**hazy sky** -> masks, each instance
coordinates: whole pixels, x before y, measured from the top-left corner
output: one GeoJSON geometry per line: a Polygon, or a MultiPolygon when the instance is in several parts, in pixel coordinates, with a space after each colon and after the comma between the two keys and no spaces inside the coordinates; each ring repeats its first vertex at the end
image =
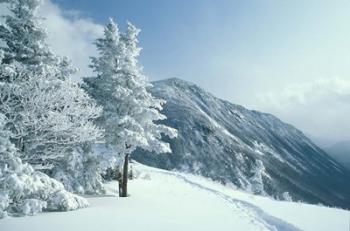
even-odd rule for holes
{"type": "Polygon", "coordinates": [[[106,0],[102,1],[88,0],[46,0],[40,12],[47,18],[45,22],[50,36],[50,43],[55,51],[61,54],[68,55],[81,70],[80,75],[89,75],[88,57],[96,52],[91,42],[102,33],[102,25],[111,17],[115,19],[123,30],[128,19],[142,29],[139,39],[143,50],[140,60],[145,72],[151,80],[178,77],[196,83],[217,96],[252,109],[256,109],[274,114],[286,122],[290,123],[310,135],[333,142],[350,138],[350,1],[346,0],[253,0],[247,1],[221,0],[106,0]]]}

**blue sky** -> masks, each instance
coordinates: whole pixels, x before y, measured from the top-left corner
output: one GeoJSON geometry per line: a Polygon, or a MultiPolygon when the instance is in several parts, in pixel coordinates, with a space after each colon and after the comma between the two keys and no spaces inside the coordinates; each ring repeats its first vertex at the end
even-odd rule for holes
{"type": "Polygon", "coordinates": [[[277,82],[285,76],[301,79],[312,78],[315,74],[319,77],[348,74],[350,69],[349,40],[350,1],[274,1],[270,0],[242,1],[225,0],[221,1],[199,0],[185,1],[155,0],[139,1],[133,0],[125,1],[107,0],[103,1],[81,0],[57,0],[56,2],[65,9],[80,11],[83,16],[89,17],[103,25],[109,17],[113,17],[122,27],[127,19],[141,28],[140,41],[144,49],[142,55],[141,60],[146,72],[150,73],[150,77],[156,79],[177,76],[187,79],[195,79],[203,84],[208,80],[219,74],[216,78],[232,78],[239,79],[270,75],[282,75],[272,81],[277,82]]]}
{"type": "Polygon", "coordinates": [[[312,135],[334,141],[350,138],[348,118],[350,109],[350,1],[344,0],[327,1],[323,0],[252,0],[248,1],[220,0],[137,0],[120,1],[116,0],[95,1],[91,0],[46,0],[42,12],[47,19],[47,25],[52,45],[57,52],[71,57],[74,63],[83,70],[84,75],[88,72],[88,55],[95,55],[92,41],[101,34],[102,26],[111,17],[117,21],[122,29],[128,19],[142,29],[139,39],[143,49],[140,60],[145,72],[151,80],[178,77],[198,84],[215,95],[246,107],[272,113],[312,135]]]}

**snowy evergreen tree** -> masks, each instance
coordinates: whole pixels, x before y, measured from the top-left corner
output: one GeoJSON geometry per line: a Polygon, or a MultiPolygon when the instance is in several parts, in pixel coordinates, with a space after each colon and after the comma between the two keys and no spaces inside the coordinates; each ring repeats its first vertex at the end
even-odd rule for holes
{"type": "Polygon", "coordinates": [[[167,118],[160,112],[165,101],[155,98],[147,91],[147,87],[151,87],[138,64],[137,59],[141,50],[138,46],[137,34],[141,31],[129,22],[125,33],[120,33],[116,24],[111,19],[105,28],[103,38],[97,39],[96,44],[99,53],[99,57],[93,57],[91,67],[98,76],[83,79],[85,83],[84,87],[88,92],[103,108],[103,114],[97,121],[105,130],[105,136],[106,144],[114,150],[124,161],[124,178],[123,176],[124,189],[123,196],[126,196],[127,165],[129,156],[137,147],[154,151],[158,153],[167,152],[171,152],[169,144],[161,141],[161,136],[166,135],[172,138],[177,134],[175,129],[154,122],[167,118]]]}
{"type": "Polygon", "coordinates": [[[255,166],[252,169],[253,176],[250,178],[251,188],[252,192],[255,194],[266,195],[264,188],[263,176],[266,175],[265,170],[265,168],[262,161],[260,160],[256,160],[255,166]]]}
{"type": "Polygon", "coordinates": [[[0,44],[0,48],[4,53],[4,55],[2,63],[9,64],[16,62],[26,65],[29,68],[33,68],[38,70],[43,69],[50,68],[50,71],[55,71],[58,78],[62,78],[67,76],[75,71],[69,64],[66,58],[61,58],[53,54],[46,43],[46,33],[40,23],[41,18],[37,17],[37,10],[42,1],[40,0],[0,0],[0,3],[5,3],[11,13],[4,16],[5,22],[4,24],[0,25],[0,37],[2,41],[0,44]]]}
{"type": "Polygon", "coordinates": [[[59,182],[49,177],[43,173],[36,171],[28,164],[23,164],[14,145],[10,141],[10,132],[5,130],[6,119],[4,115],[0,113],[0,198],[0,218],[1,218],[7,215],[12,215],[16,216],[21,215],[32,215],[43,210],[66,211],[81,208],[88,206],[88,203],[85,199],[65,191],[64,186],[59,182]]]}
{"type": "MultiPolygon", "coordinates": [[[[94,125],[93,120],[99,116],[101,110],[89,96],[75,83],[70,80],[70,76],[74,71],[67,59],[55,55],[51,52],[46,43],[46,35],[44,29],[40,27],[40,21],[36,14],[36,10],[39,6],[41,1],[37,0],[4,0],[12,14],[5,16],[5,23],[0,26],[0,56],[0,110],[7,118],[6,128],[11,131],[11,139],[20,153],[22,160],[33,165],[33,166],[52,170],[47,172],[62,179],[63,175],[71,173],[73,167],[83,163],[71,162],[72,153],[85,147],[101,138],[101,131],[94,125]]],[[[70,189],[75,190],[75,184],[83,187],[90,180],[85,177],[77,177],[65,176],[73,181],[63,181],[70,189]]],[[[92,168],[85,171],[96,171],[92,168]]],[[[80,161],[87,158],[79,158],[80,161]]],[[[91,172],[90,176],[95,175],[91,172]]]]}

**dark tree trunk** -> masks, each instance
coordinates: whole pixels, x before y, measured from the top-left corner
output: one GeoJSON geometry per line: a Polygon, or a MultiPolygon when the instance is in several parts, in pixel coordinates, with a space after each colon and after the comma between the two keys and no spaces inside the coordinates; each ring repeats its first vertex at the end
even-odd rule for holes
{"type": "Polygon", "coordinates": [[[18,149],[23,152],[24,152],[24,147],[23,138],[19,138],[21,139],[18,139],[18,149]]]}
{"type": "Polygon", "coordinates": [[[118,172],[117,173],[118,187],[119,197],[122,197],[122,173],[121,173],[119,168],[117,170],[118,172]]]}
{"type": "Polygon", "coordinates": [[[122,184],[122,190],[121,190],[122,192],[121,197],[127,197],[127,191],[128,175],[128,166],[129,158],[129,154],[126,154],[125,156],[123,169],[122,184]]]}

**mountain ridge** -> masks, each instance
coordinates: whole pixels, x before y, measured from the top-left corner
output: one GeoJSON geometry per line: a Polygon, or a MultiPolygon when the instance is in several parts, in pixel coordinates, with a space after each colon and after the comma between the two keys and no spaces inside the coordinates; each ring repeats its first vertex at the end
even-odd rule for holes
{"type": "Polygon", "coordinates": [[[173,140],[163,137],[165,141],[169,142],[173,151],[172,154],[156,155],[139,149],[132,155],[136,160],[149,165],[166,169],[173,169],[202,175],[227,184],[231,184],[257,194],[268,195],[282,200],[291,197],[295,200],[301,200],[313,203],[317,203],[350,208],[350,188],[346,181],[350,174],[346,169],[331,158],[300,131],[293,126],[285,123],[276,117],[268,113],[262,113],[255,110],[249,110],[239,105],[233,104],[226,100],[221,100],[194,84],[177,78],[154,82],[151,91],[154,96],[166,100],[163,113],[169,118],[165,121],[159,122],[178,129],[179,137],[173,140]]]}

